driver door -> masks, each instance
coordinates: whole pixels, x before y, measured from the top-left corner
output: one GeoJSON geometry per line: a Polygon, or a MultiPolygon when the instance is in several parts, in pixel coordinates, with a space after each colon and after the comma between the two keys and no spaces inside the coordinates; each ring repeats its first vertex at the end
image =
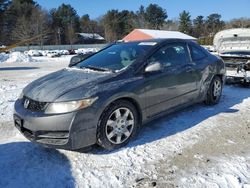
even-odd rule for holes
{"type": "Polygon", "coordinates": [[[145,84],[146,106],[146,111],[148,117],[154,116],[162,112],[185,103],[190,99],[191,93],[198,89],[197,88],[196,77],[192,75],[192,71],[190,71],[190,58],[187,47],[186,43],[182,42],[177,42],[173,43],[169,43],[157,51],[149,58],[148,63],[152,63],[159,62],[162,67],[162,71],[155,72],[145,73],[145,84]]]}

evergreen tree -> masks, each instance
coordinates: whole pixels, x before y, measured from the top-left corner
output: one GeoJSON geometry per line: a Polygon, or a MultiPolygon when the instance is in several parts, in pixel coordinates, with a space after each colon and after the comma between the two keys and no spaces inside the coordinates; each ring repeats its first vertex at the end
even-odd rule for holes
{"type": "Polygon", "coordinates": [[[104,27],[105,33],[105,37],[108,42],[111,42],[119,39],[119,35],[117,30],[119,30],[119,11],[117,10],[110,10],[103,16],[102,23],[104,27]]]}
{"type": "Polygon", "coordinates": [[[150,4],[146,9],[145,15],[145,19],[148,24],[148,27],[152,29],[160,29],[163,25],[168,16],[166,10],[159,6],[160,5],[154,4],[150,4]]]}
{"type": "Polygon", "coordinates": [[[101,27],[98,21],[94,20],[91,20],[88,14],[84,15],[80,18],[80,28],[81,32],[90,33],[97,33],[102,35],[102,29],[99,27],[101,27]]]}
{"type": "Polygon", "coordinates": [[[110,42],[121,39],[135,28],[135,19],[136,15],[134,13],[127,10],[124,10],[120,12],[117,10],[109,10],[104,16],[102,20],[105,32],[105,37],[108,42],[110,42]]]}
{"type": "Polygon", "coordinates": [[[93,29],[91,27],[91,22],[90,18],[88,14],[84,15],[80,18],[80,26],[81,32],[89,33],[93,33],[93,29]]]}
{"type": "Polygon", "coordinates": [[[145,12],[145,10],[144,5],[143,7],[142,5],[138,8],[140,9],[136,12],[136,16],[135,18],[136,24],[135,24],[137,28],[141,28],[142,29],[146,28],[145,12]]]}
{"type": "Polygon", "coordinates": [[[6,9],[9,3],[9,0],[0,0],[0,46],[3,42],[4,37],[4,33],[3,29],[4,27],[5,13],[6,9]]]}
{"type": "Polygon", "coordinates": [[[198,38],[202,36],[204,36],[205,32],[204,34],[205,28],[205,24],[204,17],[200,15],[201,16],[197,16],[193,21],[194,30],[193,28],[194,31],[193,32],[194,36],[198,38]]]}
{"type": "Polygon", "coordinates": [[[225,24],[225,22],[221,20],[221,15],[216,13],[215,14],[211,14],[207,17],[206,22],[206,28],[208,33],[206,33],[212,36],[216,34],[216,33],[224,28],[225,24]]]}
{"type": "Polygon", "coordinates": [[[77,41],[76,33],[80,31],[80,26],[79,17],[76,12],[74,8],[70,5],[62,4],[58,9],[54,9],[50,11],[51,16],[52,20],[52,28],[54,31],[54,35],[57,35],[57,43],[60,44],[72,44],[77,41]]]}
{"type": "Polygon", "coordinates": [[[187,34],[191,34],[192,32],[192,25],[190,13],[186,11],[184,11],[180,13],[179,18],[179,31],[180,31],[187,34]]]}

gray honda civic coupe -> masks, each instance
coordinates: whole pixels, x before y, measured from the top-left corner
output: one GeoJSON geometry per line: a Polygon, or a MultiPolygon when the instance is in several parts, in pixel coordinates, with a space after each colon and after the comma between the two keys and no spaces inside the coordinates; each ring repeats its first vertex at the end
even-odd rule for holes
{"type": "Polygon", "coordinates": [[[42,77],[32,82],[24,88],[20,96],[16,101],[14,107],[14,124],[26,138],[45,146],[64,149],[74,150],[97,144],[106,149],[115,149],[125,145],[138,134],[142,124],[156,118],[196,103],[203,102],[209,105],[213,105],[219,102],[225,78],[225,67],[223,61],[210,53],[193,41],[181,39],[156,39],[141,41],[114,43],[96,53],[90,54],[79,61],[75,61],[66,68],[42,77]]]}

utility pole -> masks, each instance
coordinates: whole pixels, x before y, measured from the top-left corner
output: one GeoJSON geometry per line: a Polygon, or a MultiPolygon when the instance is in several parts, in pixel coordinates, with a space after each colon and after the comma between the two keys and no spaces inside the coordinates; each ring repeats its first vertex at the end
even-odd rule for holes
{"type": "Polygon", "coordinates": [[[61,45],[61,28],[58,28],[58,33],[57,31],[58,35],[58,44],[61,45]]]}

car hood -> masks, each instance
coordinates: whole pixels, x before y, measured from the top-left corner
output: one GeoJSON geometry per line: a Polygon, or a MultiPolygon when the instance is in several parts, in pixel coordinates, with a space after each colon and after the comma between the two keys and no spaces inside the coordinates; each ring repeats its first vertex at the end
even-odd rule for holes
{"type": "Polygon", "coordinates": [[[92,71],[88,69],[67,68],[62,70],[49,74],[36,80],[32,82],[24,88],[23,93],[25,96],[34,100],[42,102],[53,102],[60,97],[71,91],[71,96],[70,100],[80,99],[85,97],[83,92],[79,92],[79,88],[85,90],[111,77],[112,77],[113,73],[107,72],[102,72],[92,71]],[[72,97],[72,91],[77,89],[78,92],[75,92],[72,97]]]}

